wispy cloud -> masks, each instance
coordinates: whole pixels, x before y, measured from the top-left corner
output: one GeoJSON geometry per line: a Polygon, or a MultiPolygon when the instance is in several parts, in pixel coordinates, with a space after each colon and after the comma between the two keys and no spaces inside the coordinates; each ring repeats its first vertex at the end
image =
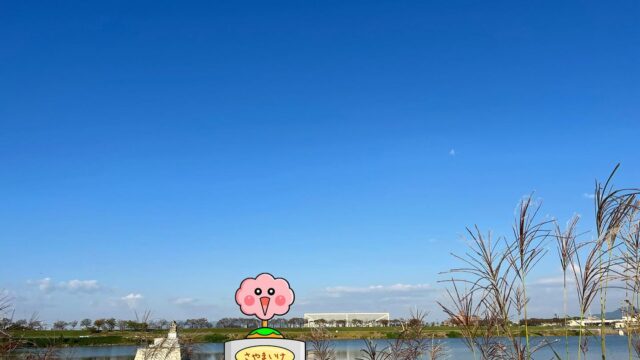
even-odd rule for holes
{"type": "Polygon", "coordinates": [[[595,198],[595,194],[591,193],[583,193],[583,197],[589,199],[593,199],[595,198]]]}
{"type": "Polygon", "coordinates": [[[62,282],[57,285],[61,288],[71,292],[85,292],[89,293],[101,290],[101,285],[99,285],[97,280],[79,280],[76,279],[65,282],[62,282]]]}
{"type": "Polygon", "coordinates": [[[308,312],[330,312],[334,311],[375,312],[390,312],[398,316],[407,315],[413,309],[417,307],[423,310],[436,312],[435,301],[441,294],[442,290],[427,284],[415,284],[397,283],[388,285],[350,286],[331,286],[314,292],[296,300],[298,306],[295,311],[308,312]]]}
{"type": "MultiPolygon", "coordinates": [[[[533,281],[531,285],[536,286],[534,285],[547,286],[563,286],[564,280],[563,276],[554,276],[550,277],[543,277],[533,281]]],[[[568,286],[572,286],[573,276],[572,274],[567,274],[566,281],[567,279],[567,284],[568,286]]]]}
{"type": "Polygon", "coordinates": [[[455,149],[451,148],[453,149],[450,149],[449,154],[451,156],[455,156],[456,154],[456,153],[455,149]]]}
{"type": "Polygon", "coordinates": [[[130,308],[135,308],[139,302],[140,301],[144,298],[142,294],[138,293],[131,293],[127,295],[120,298],[120,300],[124,301],[130,308]]]}
{"type": "Polygon", "coordinates": [[[103,289],[103,287],[99,284],[97,280],[80,280],[76,279],[55,283],[51,278],[47,277],[39,280],[28,280],[26,284],[37,287],[41,291],[45,293],[49,293],[57,291],[72,293],[94,293],[103,289]]]}
{"type": "Polygon", "coordinates": [[[170,300],[172,304],[190,313],[194,312],[198,313],[212,310],[217,308],[217,306],[213,304],[207,303],[202,302],[200,299],[191,297],[177,297],[179,298],[174,298],[170,300]]]}
{"type": "Polygon", "coordinates": [[[197,299],[185,297],[186,298],[177,298],[172,300],[172,303],[176,305],[191,305],[199,301],[197,299]]]}
{"type": "Polygon", "coordinates": [[[27,283],[28,285],[35,286],[40,290],[46,293],[47,293],[53,290],[52,281],[49,277],[38,280],[28,280],[27,283]]]}
{"type": "Polygon", "coordinates": [[[428,291],[433,289],[427,284],[403,284],[400,283],[392,285],[374,285],[363,287],[358,287],[338,286],[325,288],[327,293],[336,295],[349,294],[385,293],[398,293],[415,292],[428,291]]]}

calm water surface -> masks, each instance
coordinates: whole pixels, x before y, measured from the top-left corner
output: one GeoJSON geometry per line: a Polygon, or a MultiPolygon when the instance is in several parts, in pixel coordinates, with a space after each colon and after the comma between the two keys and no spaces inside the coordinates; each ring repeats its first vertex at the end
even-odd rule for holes
{"type": "MultiPolygon", "coordinates": [[[[76,347],[61,349],[59,354],[63,359],[86,360],[133,360],[136,350],[135,346],[102,346],[100,347],[76,347]]],[[[359,351],[364,345],[362,340],[339,340],[333,342],[338,360],[355,360],[363,355],[359,351]]],[[[608,359],[615,360],[628,359],[627,338],[622,336],[607,336],[608,359]]],[[[461,339],[440,339],[447,349],[448,359],[472,360],[473,356],[466,347],[461,339]]],[[[198,344],[195,360],[223,360],[223,344],[216,343],[198,344]]],[[[586,360],[600,359],[599,338],[589,338],[589,350],[586,360]]],[[[564,354],[564,338],[548,337],[548,341],[553,342],[554,349],[560,354],[564,354]]],[[[534,355],[534,359],[556,359],[550,349],[544,349],[539,351],[534,355]]],[[[576,358],[578,338],[573,336],[570,340],[570,355],[572,359],[576,358]]],[[[388,340],[376,340],[379,349],[388,345],[388,340]]],[[[541,338],[532,338],[532,345],[539,342],[541,338]]]]}

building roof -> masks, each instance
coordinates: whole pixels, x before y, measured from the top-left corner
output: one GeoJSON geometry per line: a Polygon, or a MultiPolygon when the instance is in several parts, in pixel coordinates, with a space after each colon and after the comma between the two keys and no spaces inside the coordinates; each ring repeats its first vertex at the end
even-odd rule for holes
{"type": "Polygon", "coordinates": [[[343,313],[305,313],[303,318],[309,321],[317,321],[323,319],[327,321],[331,321],[344,320],[349,321],[353,320],[370,321],[389,320],[389,313],[357,313],[345,312],[343,313]]]}

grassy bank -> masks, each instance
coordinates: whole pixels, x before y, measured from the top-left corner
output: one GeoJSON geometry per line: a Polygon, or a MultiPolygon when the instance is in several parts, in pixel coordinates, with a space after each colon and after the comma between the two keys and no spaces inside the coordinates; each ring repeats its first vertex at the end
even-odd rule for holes
{"type": "MultiPolygon", "coordinates": [[[[150,342],[153,338],[166,336],[167,330],[158,330],[146,332],[122,331],[114,331],[97,333],[81,330],[67,330],[61,331],[49,330],[41,331],[15,331],[13,335],[40,346],[89,346],[112,345],[136,345],[150,342]]],[[[250,330],[242,328],[228,329],[212,328],[210,329],[185,329],[180,331],[181,337],[195,343],[218,342],[243,338],[250,330]]],[[[379,339],[392,339],[397,337],[400,329],[393,327],[364,327],[360,328],[328,328],[332,336],[335,340],[348,339],[360,339],[364,338],[379,339]]],[[[426,336],[440,338],[456,338],[462,335],[459,328],[442,326],[425,328],[426,336]]],[[[557,327],[529,327],[530,336],[564,336],[564,329],[557,327]]],[[[306,328],[281,329],[286,337],[291,339],[304,340],[310,336],[310,329],[306,328]]],[[[578,335],[577,330],[570,330],[570,335],[578,335]]],[[[611,334],[617,333],[611,329],[611,334]]]]}

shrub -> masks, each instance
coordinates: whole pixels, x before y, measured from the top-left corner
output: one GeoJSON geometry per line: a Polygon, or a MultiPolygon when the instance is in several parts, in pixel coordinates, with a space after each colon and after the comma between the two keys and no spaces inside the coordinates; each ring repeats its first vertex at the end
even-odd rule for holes
{"type": "Polygon", "coordinates": [[[399,335],[401,335],[397,332],[389,332],[386,334],[386,338],[389,339],[395,339],[399,338],[399,335]]]}
{"type": "Polygon", "coordinates": [[[203,339],[205,342],[214,343],[219,343],[228,340],[228,337],[224,335],[220,334],[211,334],[204,336],[203,339]]]}
{"type": "Polygon", "coordinates": [[[447,338],[460,338],[461,336],[461,334],[457,331],[450,331],[446,333],[447,338]]]}

